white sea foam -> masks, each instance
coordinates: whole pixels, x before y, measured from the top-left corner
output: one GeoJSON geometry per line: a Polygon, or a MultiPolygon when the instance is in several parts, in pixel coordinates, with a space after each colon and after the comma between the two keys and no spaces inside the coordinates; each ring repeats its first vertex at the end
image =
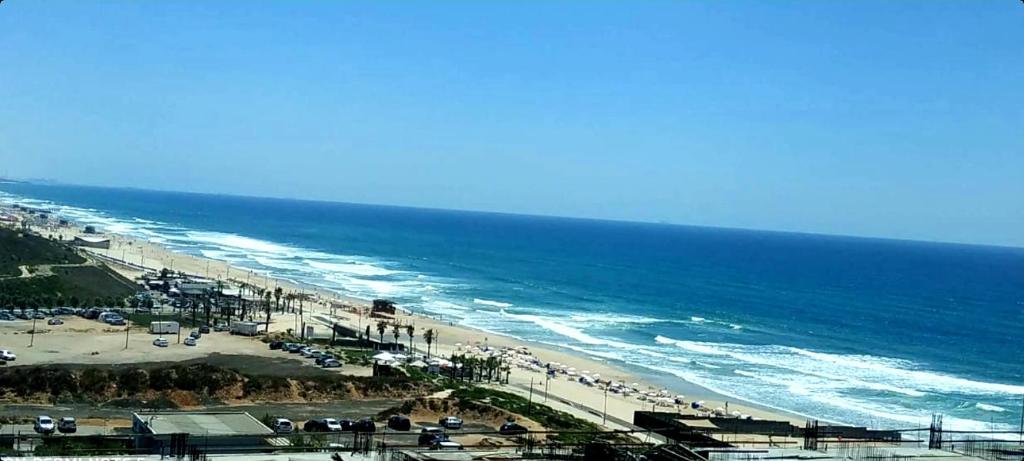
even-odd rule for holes
{"type": "Polygon", "coordinates": [[[998,406],[979,402],[974,405],[977,408],[981,410],[995,412],[1003,412],[1007,411],[1005,408],[998,406]]]}
{"type": "Polygon", "coordinates": [[[472,301],[476,304],[490,306],[494,307],[503,308],[511,307],[514,304],[498,301],[489,300],[485,299],[476,298],[472,301]]]}
{"type": "Polygon", "coordinates": [[[604,313],[576,313],[569,316],[572,321],[581,323],[586,325],[601,324],[649,324],[666,322],[668,321],[648,317],[638,316],[633,316],[626,314],[604,313]]]}
{"type": "Polygon", "coordinates": [[[271,254],[285,255],[295,251],[287,246],[277,244],[270,242],[234,234],[215,232],[205,232],[191,231],[186,233],[186,237],[192,241],[205,243],[221,247],[236,249],[255,251],[271,254]]]}
{"type": "Polygon", "coordinates": [[[391,270],[365,263],[355,262],[347,262],[343,263],[333,262],[324,262],[312,260],[304,260],[305,263],[317,269],[330,272],[338,272],[362,276],[386,276],[400,274],[401,271],[391,270]]]}

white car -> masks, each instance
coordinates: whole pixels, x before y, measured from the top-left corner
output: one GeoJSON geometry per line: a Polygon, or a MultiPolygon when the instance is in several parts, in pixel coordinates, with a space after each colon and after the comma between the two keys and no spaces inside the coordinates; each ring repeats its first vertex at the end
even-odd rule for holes
{"type": "Polygon", "coordinates": [[[320,354],[321,352],[316,349],[312,349],[306,348],[308,349],[304,349],[300,352],[303,357],[314,357],[314,354],[320,354]]]}
{"type": "Polygon", "coordinates": [[[44,434],[52,434],[56,428],[54,420],[50,416],[40,415],[42,416],[37,416],[34,424],[33,428],[37,433],[44,434]]]}
{"type": "Polygon", "coordinates": [[[190,336],[190,337],[185,338],[184,343],[187,346],[197,346],[198,342],[195,338],[190,336]]]}
{"type": "Polygon", "coordinates": [[[461,429],[464,421],[460,418],[453,416],[446,416],[439,419],[439,423],[446,429],[461,429]]]}
{"type": "Polygon", "coordinates": [[[167,339],[160,337],[161,338],[157,338],[153,341],[153,345],[159,347],[168,347],[169,343],[167,339]]]}
{"type": "Polygon", "coordinates": [[[272,430],[273,429],[275,433],[284,434],[290,433],[294,432],[294,428],[293,424],[289,419],[279,418],[274,421],[272,430]]]}
{"type": "Polygon", "coordinates": [[[57,318],[50,318],[47,322],[48,325],[63,325],[64,323],[63,319],[57,318]]]}
{"type": "Polygon", "coordinates": [[[331,418],[325,418],[323,421],[326,427],[329,432],[342,432],[342,427],[340,423],[337,419],[331,418]]]}
{"type": "Polygon", "coordinates": [[[15,361],[16,359],[16,355],[8,350],[0,350],[0,360],[7,361],[15,361]]]}

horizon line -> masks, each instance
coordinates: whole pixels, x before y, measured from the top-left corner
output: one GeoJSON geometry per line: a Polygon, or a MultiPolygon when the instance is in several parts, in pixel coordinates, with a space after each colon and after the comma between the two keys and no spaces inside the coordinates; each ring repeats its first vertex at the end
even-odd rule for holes
{"type": "Polygon", "coordinates": [[[931,240],[872,235],[846,234],[778,229],[755,228],[714,225],[680,223],[665,221],[649,221],[581,216],[571,216],[547,214],[458,208],[447,208],[381,203],[351,202],[342,200],[256,195],[241,193],[204,192],[167,189],[155,189],[133,186],[119,186],[82,184],[44,178],[18,179],[0,176],[0,184],[26,184],[40,186],[68,186],[101,189],[169,193],[218,197],[277,200],[316,203],[387,207],[414,210],[474,213],[507,216],[599,222],[621,224],[636,224],[652,226],[679,227],[762,233],[785,234],[799,236],[872,240],[879,241],[958,246],[985,247],[999,249],[1024,250],[1024,244],[1020,245],[970,242],[943,240],[931,240]]]}

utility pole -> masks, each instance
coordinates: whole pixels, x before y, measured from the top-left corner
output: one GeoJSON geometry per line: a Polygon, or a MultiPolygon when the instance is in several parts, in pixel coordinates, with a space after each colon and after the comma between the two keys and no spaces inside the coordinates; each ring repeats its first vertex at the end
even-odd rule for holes
{"type": "Polygon", "coordinates": [[[527,416],[531,413],[532,401],[532,399],[534,379],[532,376],[531,379],[529,393],[527,412],[527,416]]]}
{"type": "Polygon", "coordinates": [[[606,425],[607,419],[607,405],[608,391],[608,387],[606,386],[604,390],[604,401],[603,416],[603,420],[602,425],[606,425]]]}
{"type": "Polygon", "coordinates": [[[126,316],[126,335],[125,350],[129,349],[128,348],[129,342],[129,335],[131,323],[130,316],[126,316]]]}
{"type": "Polygon", "coordinates": [[[36,319],[34,315],[33,314],[33,318],[32,329],[30,335],[30,343],[28,347],[32,347],[34,343],[34,336],[36,328],[36,319]]]}

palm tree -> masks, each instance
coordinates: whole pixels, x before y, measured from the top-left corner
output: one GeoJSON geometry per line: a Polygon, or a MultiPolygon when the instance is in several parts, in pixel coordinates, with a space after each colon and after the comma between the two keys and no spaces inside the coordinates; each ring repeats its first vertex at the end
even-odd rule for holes
{"type": "Polygon", "coordinates": [[[367,345],[370,341],[371,326],[368,324],[365,329],[365,339],[367,343],[367,345]]]}
{"type": "Polygon", "coordinates": [[[385,332],[387,328],[387,326],[386,322],[381,320],[377,322],[376,328],[380,338],[380,344],[383,345],[383,335],[385,332]]]}
{"type": "Polygon", "coordinates": [[[430,353],[431,345],[433,342],[435,333],[433,329],[427,329],[424,334],[424,340],[427,345],[427,358],[430,358],[430,353]]]}
{"type": "Polygon", "coordinates": [[[410,324],[406,326],[406,332],[409,338],[410,343],[409,344],[409,352],[412,353],[413,349],[413,340],[415,332],[415,328],[414,325],[410,324]]]}
{"type": "Polygon", "coordinates": [[[392,325],[392,332],[395,339],[395,346],[392,347],[396,349],[397,349],[398,345],[398,341],[400,336],[401,330],[401,328],[399,324],[396,323],[392,325]]]}
{"type": "Polygon", "coordinates": [[[284,290],[280,287],[276,287],[274,290],[273,295],[275,299],[275,309],[276,311],[280,311],[280,300],[282,296],[284,290]]]}

